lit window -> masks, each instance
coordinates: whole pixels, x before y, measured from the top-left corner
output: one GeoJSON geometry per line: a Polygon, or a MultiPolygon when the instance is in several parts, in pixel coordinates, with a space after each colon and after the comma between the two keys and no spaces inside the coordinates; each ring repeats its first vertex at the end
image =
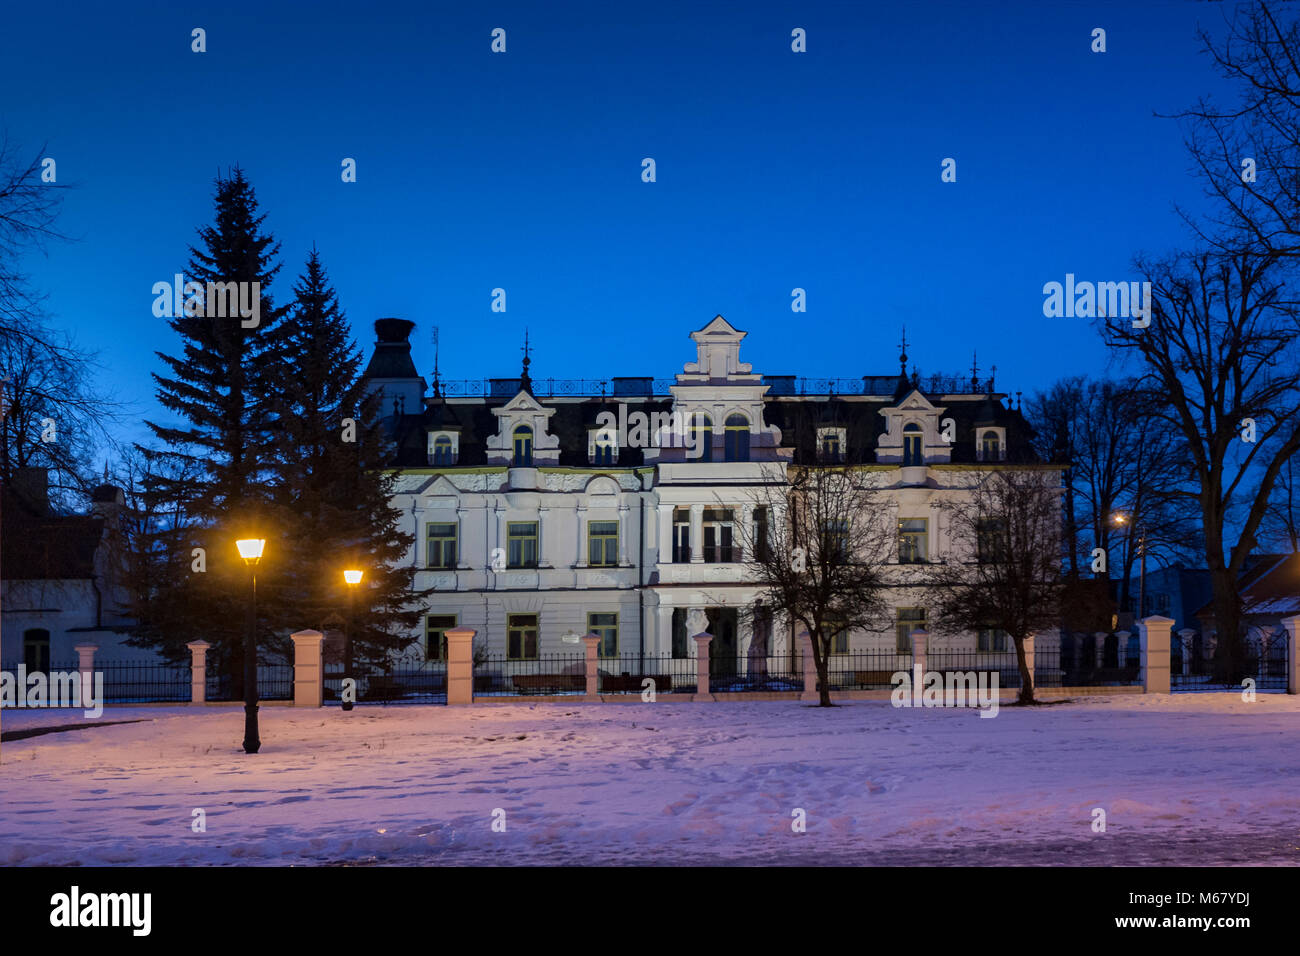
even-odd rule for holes
{"type": "Polygon", "coordinates": [[[588,564],[594,567],[617,565],[618,537],[619,526],[617,521],[592,521],[588,523],[589,553],[588,564]]]}
{"type": "Polygon", "coordinates": [[[533,460],[533,429],[529,426],[519,426],[513,432],[513,467],[531,467],[533,460]]]}
{"type": "Polygon", "coordinates": [[[587,625],[588,633],[596,635],[600,637],[598,656],[604,658],[618,657],[618,613],[588,613],[587,618],[587,625]]]}
{"type": "Polygon", "coordinates": [[[901,518],[898,523],[899,533],[899,564],[925,563],[928,559],[928,518],[901,518]]]}
{"type": "Polygon", "coordinates": [[[981,461],[996,461],[1001,459],[1001,446],[997,432],[991,431],[983,432],[981,440],[981,461]]]}
{"type": "Polygon", "coordinates": [[[538,524],[534,522],[508,522],[507,527],[507,567],[516,569],[525,568],[536,568],[538,563],[538,524]]]}

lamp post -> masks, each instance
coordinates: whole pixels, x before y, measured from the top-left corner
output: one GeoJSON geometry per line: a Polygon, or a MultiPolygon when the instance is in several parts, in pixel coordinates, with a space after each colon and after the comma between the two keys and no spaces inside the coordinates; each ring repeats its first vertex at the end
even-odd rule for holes
{"type": "MultiPolygon", "coordinates": [[[[353,666],[352,653],[351,634],[355,612],[355,596],[357,588],[363,578],[363,571],[350,569],[343,572],[344,579],[347,587],[349,597],[348,606],[348,616],[345,623],[344,636],[344,685],[351,679],[353,666]]],[[[342,703],[342,710],[347,711],[353,710],[353,702],[345,698],[342,703]]]]}
{"type": "MultiPolygon", "coordinates": [[[[1146,555],[1145,548],[1145,531],[1138,527],[1138,546],[1140,570],[1137,620],[1142,620],[1144,616],[1145,564],[1146,555]]],[[[1131,544],[1133,525],[1122,512],[1114,517],[1114,522],[1118,525],[1127,527],[1126,533],[1131,544]]]]}
{"type": "Polygon", "coordinates": [[[265,539],[240,539],[236,543],[239,554],[249,568],[250,580],[250,599],[245,638],[244,658],[245,735],[243,744],[246,754],[256,754],[260,748],[257,713],[257,676],[256,623],[257,619],[256,600],[256,567],[264,551],[265,539]]]}

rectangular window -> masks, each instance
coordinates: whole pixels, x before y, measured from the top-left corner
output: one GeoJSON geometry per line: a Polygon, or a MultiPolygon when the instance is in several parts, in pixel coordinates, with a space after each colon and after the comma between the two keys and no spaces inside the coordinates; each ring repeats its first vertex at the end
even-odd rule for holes
{"type": "Polygon", "coordinates": [[[507,620],[507,658],[512,659],[538,659],[538,614],[509,614],[507,620]]]}
{"type": "Polygon", "coordinates": [[[1005,521],[998,519],[987,518],[978,520],[976,529],[977,537],[977,562],[982,563],[996,563],[1004,559],[1006,550],[1006,542],[1007,530],[1005,521]]]}
{"type": "Polygon", "coordinates": [[[673,545],[673,563],[689,563],[691,559],[690,526],[690,514],[689,509],[674,509],[673,545]]]}
{"type": "Polygon", "coordinates": [[[618,537],[619,527],[617,521],[590,521],[588,525],[589,550],[588,565],[595,567],[607,567],[616,566],[618,561],[618,537]]]}
{"type": "Polygon", "coordinates": [[[427,527],[427,566],[431,568],[444,569],[452,569],[456,567],[458,538],[458,523],[442,523],[430,522],[427,527]]]}
{"type": "Polygon", "coordinates": [[[766,506],[761,506],[754,509],[753,515],[754,527],[753,531],[755,550],[754,559],[760,562],[766,561],[769,556],[769,534],[768,511],[766,506]]]}
{"type": "Polygon", "coordinates": [[[926,621],[926,608],[914,607],[901,607],[897,609],[896,630],[896,648],[898,653],[908,654],[912,653],[912,645],[911,636],[914,630],[925,629],[926,621]]]}
{"type": "Polygon", "coordinates": [[[507,567],[515,569],[536,568],[538,564],[538,522],[508,522],[507,527],[507,567]]]}
{"type": "Polygon", "coordinates": [[[837,622],[828,622],[827,627],[832,628],[831,645],[831,653],[838,655],[849,654],[849,630],[841,624],[837,622]]]}
{"type": "Polygon", "coordinates": [[[836,565],[842,565],[848,562],[850,557],[849,530],[849,521],[846,517],[838,519],[828,519],[823,522],[821,542],[821,552],[827,562],[836,565]]]}
{"type": "Polygon", "coordinates": [[[822,462],[838,464],[843,462],[842,446],[839,432],[834,430],[822,432],[820,439],[819,457],[822,462]]]}
{"type": "Polygon", "coordinates": [[[899,531],[899,564],[925,563],[928,559],[928,518],[901,518],[898,523],[899,531]]]}
{"type": "Polygon", "coordinates": [[[732,511],[728,509],[705,509],[703,513],[703,558],[706,563],[728,563],[734,561],[733,536],[734,529],[732,511]]]}
{"type": "Polygon", "coordinates": [[[1004,630],[993,628],[985,628],[977,631],[977,651],[1000,652],[1007,650],[1007,635],[1004,630]]]}
{"type": "Polygon", "coordinates": [[[588,633],[597,635],[601,638],[598,651],[598,656],[604,658],[614,658],[618,656],[618,613],[588,613],[587,618],[587,625],[588,633]]]}
{"type": "Polygon", "coordinates": [[[445,631],[455,628],[457,624],[457,617],[453,615],[431,615],[426,615],[425,651],[427,660],[443,661],[447,660],[445,631]]]}

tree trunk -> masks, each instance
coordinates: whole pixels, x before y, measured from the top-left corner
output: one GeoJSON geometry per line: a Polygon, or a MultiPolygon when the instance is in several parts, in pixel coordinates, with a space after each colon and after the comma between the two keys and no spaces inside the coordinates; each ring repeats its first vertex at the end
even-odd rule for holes
{"type": "Polygon", "coordinates": [[[1217,568],[1212,571],[1213,603],[1216,626],[1216,645],[1213,658],[1213,680],[1236,685],[1244,675],[1245,650],[1241,630],[1241,603],[1230,568],[1217,568]]]}
{"type": "Polygon", "coordinates": [[[834,707],[830,697],[829,676],[829,646],[819,653],[822,642],[814,636],[811,640],[815,666],[818,677],[819,691],[819,707],[834,707]]]}
{"type": "Polygon", "coordinates": [[[1035,704],[1033,676],[1028,667],[1025,653],[1023,636],[1017,636],[1013,638],[1015,646],[1021,685],[1017,700],[1021,704],[1035,704]]]}

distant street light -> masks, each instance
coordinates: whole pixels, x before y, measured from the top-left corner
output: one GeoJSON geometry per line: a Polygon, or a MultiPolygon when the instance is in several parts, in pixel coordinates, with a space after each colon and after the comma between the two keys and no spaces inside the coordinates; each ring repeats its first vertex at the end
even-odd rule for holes
{"type": "MultiPolygon", "coordinates": [[[[1145,610],[1144,603],[1146,554],[1145,541],[1145,532],[1137,526],[1138,536],[1137,546],[1140,563],[1140,574],[1137,618],[1138,622],[1143,619],[1145,610]]],[[[1127,525],[1127,534],[1131,543],[1132,536],[1135,526],[1124,513],[1116,513],[1113,518],[1115,524],[1122,527],[1127,525]]]]}
{"type": "Polygon", "coordinates": [[[243,746],[247,754],[255,754],[261,749],[258,729],[256,624],[257,620],[256,599],[256,567],[264,552],[265,539],[240,539],[236,543],[239,554],[249,568],[250,578],[250,599],[245,639],[244,664],[245,735],[243,746]]]}
{"type": "MultiPolygon", "coordinates": [[[[363,578],[363,571],[350,569],[343,572],[344,579],[348,587],[349,602],[348,615],[344,630],[344,688],[352,677],[353,664],[352,659],[351,633],[355,614],[355,596],[357,588],[363,578]]],[[[345,697],[342,703],[342,710],[347,711],[353,710],[353,702],[345,697]]]]}

